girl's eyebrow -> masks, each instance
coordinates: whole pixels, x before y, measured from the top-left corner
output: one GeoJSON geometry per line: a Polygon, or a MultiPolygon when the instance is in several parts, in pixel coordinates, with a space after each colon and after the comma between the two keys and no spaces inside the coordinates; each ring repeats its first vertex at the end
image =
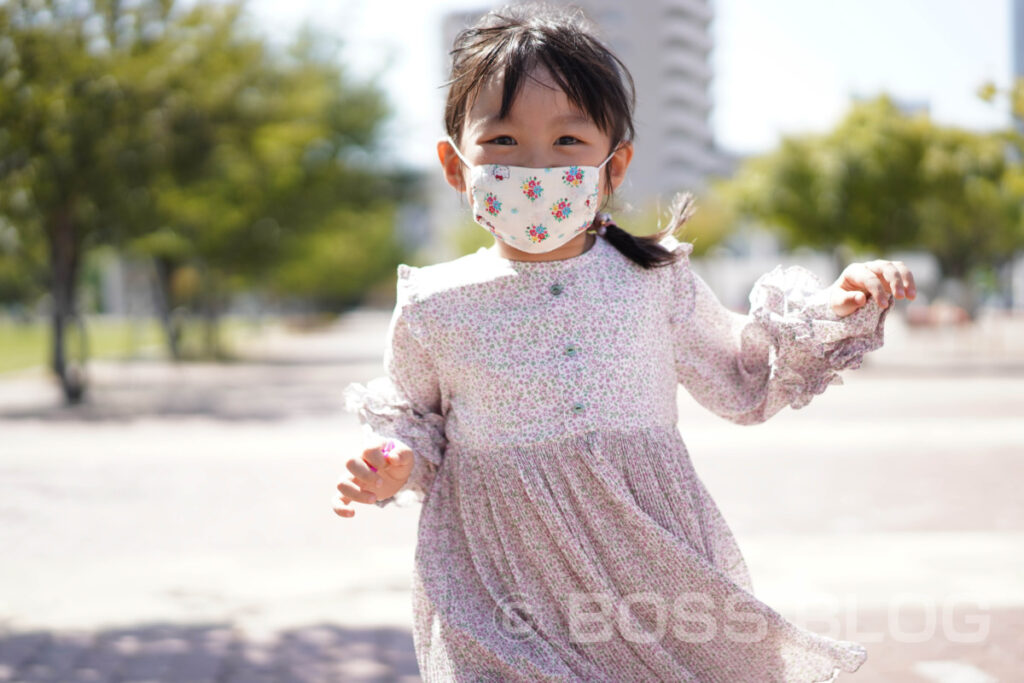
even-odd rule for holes
{"type": "Polygon", "coordinates": [[[507,121],[509,117],[502,118],[497,112],[484,116],[481,120],[481,125],[488,126],[493,124],[499,122],[507,121]]]}
{"type": "Polygon", "coordinates": [[[569,123],[581,123],[585,124],[590,122],[589,117],[581,113],[570,113],[561,115],[555,118],[553,122],[562,124],[569,123]]]}
{"type": "MultiPolygon", "coordinates": [[[[556,124],[587,124],[591,122],[589,117],[581,113],[567,113],[554,117],[551,121],[556,124]]],[[[481,118],[481,126],[488,126],[501,122],[507,122],[510,117],[501,118],[497,112],[494,112],[481,118]]]]}

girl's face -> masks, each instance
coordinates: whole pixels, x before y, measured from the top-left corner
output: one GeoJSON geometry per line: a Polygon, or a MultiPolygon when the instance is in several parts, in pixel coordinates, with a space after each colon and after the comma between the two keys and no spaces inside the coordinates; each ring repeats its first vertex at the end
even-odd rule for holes
{"type": "MultiPolygon", "coordinates": [[[[498,118],[501,106],[503,80],[500,75],[490,78],[481,89],[466,114],[460,145],[462,153],[471,164],[497,164],[534,167],[555,167],[576,165],[597,166],[611,153],[611,139],[591,119],[574,106],[545,68],[537,68],[524,81],[505,119],[498,118]]],[[[438,142],[438,153],[448,183],[461,192],[468,192],[465,180],[466,169],[447,141],[438,142]]],[[[633,152],[631,143],[622,143],[609,163],[612,190],[622,183],[633,152]]],[[[563,258],[567,254],[581,253],[587,233],[582,232],[565,245],[547,253],[546,257],[563,258]]],[[[607,174],[602,170],[599,191],[599,207],[607,196],[608,190],[607,174]]],[[[524,254],[499,241],[503,252],[524,254]]],[[[531,255],[526,260],[537,260],[537,255],[531,255]]]]}

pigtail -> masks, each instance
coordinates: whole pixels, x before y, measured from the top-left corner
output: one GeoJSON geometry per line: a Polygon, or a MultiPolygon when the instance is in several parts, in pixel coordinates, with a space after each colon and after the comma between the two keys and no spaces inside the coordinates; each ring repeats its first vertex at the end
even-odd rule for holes
{"type": "Polygon", "coordinates": [[[604,229],[604,237],[625,256],[646,269],[665,266],[678,260],[682,254],[678,251],[670,251],[659,243],[670,234],[674,236],[696,212],[696,202],[691,192],[676,194],[671,209],[671,218],[667,226],[652,235],[636,236],[619,227],[605,214],[599,215],[594,224],[604,229]]]}
{"type": "Polygon", "coordinates": [[[677,233],[692,216],[696,213],[697,207],[695,197],[689,192],[675,194],[673,202],[670,211],[671,219],[668,226],[655,235],[656,240],[659,241],[669,234],[678,237],[677,233]]]}

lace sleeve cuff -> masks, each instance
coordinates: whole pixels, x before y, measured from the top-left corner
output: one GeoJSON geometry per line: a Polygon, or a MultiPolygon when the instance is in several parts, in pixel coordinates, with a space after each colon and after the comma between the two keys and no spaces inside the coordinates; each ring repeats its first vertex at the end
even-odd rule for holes
{"type": "Polygon", "coordinates": [[[357,413],[361,423],[370,429],[377,437],[394,439],[398,446],[408,447],[414,454],[413,470],[405,484],[394,496],[375,502],[377,506],[383,507],[393,502],[402,507],[422,502],[442,461],[446,441],[443,416],[432,412],[422,413],[416,410],[410,402],[398,392],[390,379],[382,376],[372,379],[365,385],[354,383],[348,385],[344,391],[346,410],[357,413]]]}
{"type": "Polygon", "coordinates": [[[794,408],[801,408],[830,384],[843,384],[838,370],[859,368],[864,355],[884,344],[884,322],[893,305],[893,296],[889,294],[888,307],[882,308],[872,299],[848,316],[840,317],[832,309],[829,302],[829,289],[810,271],[800,266],[777,267],[757,280],[750,294],[750,316],[770,335],[772,342],[771,357],[772,379],[786,387],[787,403],[794,408]]]}

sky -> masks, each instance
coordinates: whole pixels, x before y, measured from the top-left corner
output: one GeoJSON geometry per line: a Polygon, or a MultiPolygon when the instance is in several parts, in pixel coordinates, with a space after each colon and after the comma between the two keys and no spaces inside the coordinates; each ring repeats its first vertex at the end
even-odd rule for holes
{"type": "MultiPolygon", "coordinates": [[[[710,57],[713,76],[710,92],[713,105],[710,121],[717,145],[736,154],[750,154],[773,149],[782,134],[829,129],[841,118],[853,96],[872,96],[883,91],[914,104],[927,104],[936,121],[981,130],[1004,126],[1009,118],[1005,107],[982,102],[974,92],[985,80],[1007,85],[1011,77],[1010,0],[710,0],[716,16],[710,28],[715,47],[710,57]]],[[[340,55],[356,78],[377,80],[388,93],[396,114],[385,130],[383,160],[423,168],[437,163],[433,148],[442,131],[441,120],[446,45],[441,45],[440,20],[446,11],[479,9],[486,4],[471,0],[248,0],[256,26],[276,42],[286,41],[304,21],[343,41],[340,55]]]]}

